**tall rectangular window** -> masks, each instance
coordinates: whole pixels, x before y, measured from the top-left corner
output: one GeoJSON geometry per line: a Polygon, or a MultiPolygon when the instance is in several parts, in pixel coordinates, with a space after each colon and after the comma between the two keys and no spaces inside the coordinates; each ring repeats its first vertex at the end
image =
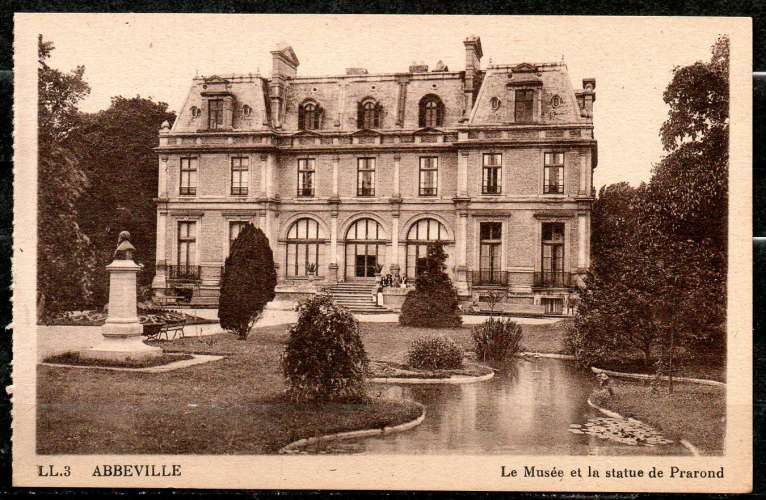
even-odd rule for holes
{"type": "Polygon", "coordinates": [[[179,195],[195,195],[197,186],[197,158],[180,158],[180,184],[179,195]]]}
{"type": "Polygon", "coordinates": [[[223,125],[224,112],[223,99],[210,99],[208,102],[208,129],[217,129],[222,127],[223,125]]]}
{"type": "Polygon", "coordinates": [[[249,161],[249,157],[233,157],[231,160],[231,194],[244,196],[248,194],[249,161]]]}
{"type": "Polygon", "coordinates": [[[180,273],[188,275],[188,268],[194,265],[196,260],[196,223],[192,221],[182,221],[178,223],[178,246],[177,263],[179,267],[186,268],[180,273]]]}
{"type": "Polygon", "coordinates": [[[564,281],[564,235],[565,227],[564,223],[542,223],[542,239],[541,243],[542,261],[542,284],[546,286],[561,286],[564,281]]]}
{"type": "Polygon", "coordinates": [[[543,190],[544,194],[564,194],[564,153],[558,152],[544,153],[544,177],[543,190]]]}
{"type": "Polygon", "coordinates": [[[438,185],[438,157],[420,157],[419,184],[419,196],[433,196],[437,195],[438,185]]]}
{"type": "Polygon", "coordinates": [[[502,189],[502,154],[483,154],[482,185],[482,194],[500,194],[502,189]]]}
{"type": "Polygon", "coordinates": [[[229,223],[229,242],[228,251],[230,256],[231,250],[234,242],[246,225],[248,223],[244,221],[233,221],[229,223]]]}
{"type": "Polygon", "coordinates": [[[315,176],[315,159],[307,159],[298,159],[297,197],[313,197],[315,193],[314,187],[315,183],[314,174],[315,176]]]}
{"type": "Polygon", "coordinates": [[[527,89],[515,90],[515,122],[533,122],[533,110],[534,90],[527,89]]]}
{"type": "Polygon", "coordinates": [[[375,158],[359,158],[358,161],[357,186],[357,196],[363,196],[368,197],[375,196],[375,158]]]}

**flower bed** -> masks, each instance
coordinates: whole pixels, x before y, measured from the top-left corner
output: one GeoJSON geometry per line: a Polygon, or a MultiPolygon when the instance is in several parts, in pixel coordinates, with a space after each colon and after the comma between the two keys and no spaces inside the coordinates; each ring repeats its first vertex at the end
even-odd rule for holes
{"type": "Polygon", "coordinates": [[[79,352],[67,352],[65,353],[51,356],[45,359],[43,363],[56,364],[61,364],[77,366],[111,367],[128,368],[146,368],[160,366],[179,361],[193,359],[193,356],[188,354],[170,354],[164,353],[158,357],[140,361],[136,360],[117,361],[82,358],[79,352]]]}
{"type": "Polygon", "coordinates": [[[479,365],[467,364],[460,368],[431,370],[416,369],[403,364],[383,361],[372,361],[370,364],[370,376],[373,378],[396,378],[447,379],[454,376],[465,377],[481,377],[493,373],[493,369],[479,365]]]}

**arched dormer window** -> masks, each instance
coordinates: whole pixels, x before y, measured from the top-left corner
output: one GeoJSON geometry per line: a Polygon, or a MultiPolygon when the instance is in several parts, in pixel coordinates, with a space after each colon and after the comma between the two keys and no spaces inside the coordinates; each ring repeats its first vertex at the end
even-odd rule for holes
{"type": "Polygon", "coordinates": [[[419,105],[419,125],[422,129],[426,127],[433,128],[443,126],[444,116],[444,106],[440,98],[433,94],[428,94],[421,99],[419,105]]]}
{"type": "Polygon", "coordinates": [[[382,118],[382,106],[373,99],[369,98],[358,103],[357,127],[361,129],[372,129],[381,128],[382,118]]]}
{"type": "Polygon", "coordinates": [[[299,128],[303,130],[313,130],[321,128],[322,107],[317,103],[309,100],[303,103],[299,108],[299,128]]]}

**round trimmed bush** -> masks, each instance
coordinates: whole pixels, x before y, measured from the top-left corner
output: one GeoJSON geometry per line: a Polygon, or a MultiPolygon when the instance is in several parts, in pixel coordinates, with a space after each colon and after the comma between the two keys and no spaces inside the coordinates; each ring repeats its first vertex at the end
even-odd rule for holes
{"type": "Polygon", "coordinates": [[[408,365],[413,368],[420,369],[454,369],[462,367],[463,353],[459,346],[452,340],[441,336],[430,336],[416,339],[410,346],[407,356],[408,365]]]}
{"type": "Polygon", "coordinates": [[[365,378],[368,360],[360,335],[358,322],[349,311],[336,305],[328,295],[318,295],[313,298],[300,303],[298,308],[299,314],[298,321],[289,329],[289,337],[282,362],[283,372],[289,386],[288,393],[291,399],[296,402],[323,401],[366,401],[365,378]]]}
{"type": "Polygon", "coordinates": [[[507,357],[512,356],[520,350],[523,333],[521,326],[509,319],[497,319],[491,317],[481,324],[473,327],[472,332],[472,339],[474,343],[474,349],[479,359],[483,360],[502,361],[507,357]]]}

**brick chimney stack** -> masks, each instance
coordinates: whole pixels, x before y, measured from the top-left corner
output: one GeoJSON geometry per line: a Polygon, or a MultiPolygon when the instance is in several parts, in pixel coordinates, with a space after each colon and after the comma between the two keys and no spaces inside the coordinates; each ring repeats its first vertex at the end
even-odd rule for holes
{"type": "Polygon", "coordinates": [[[280,128],[285,114],[284,108],[285,106],[284,98],[289,80],[296,77],[299,61],[295,53],[291,47],[285,44],[279,44],[276,50],[271,51],[273,64],[272,67],[272,75],[269,85],[269,89],[271,105],[272,125],[276,128],[280,128]]]}
{"type": "Polygon", "coordinates": [[[480,83],[481,59],[483,54],[480,37],[473,35],[466,38],[463,42],[466,52],[465,79],[464,87],[465,105],[464,116],[467,116],[472,108],[475,95],[480,83]]]}

